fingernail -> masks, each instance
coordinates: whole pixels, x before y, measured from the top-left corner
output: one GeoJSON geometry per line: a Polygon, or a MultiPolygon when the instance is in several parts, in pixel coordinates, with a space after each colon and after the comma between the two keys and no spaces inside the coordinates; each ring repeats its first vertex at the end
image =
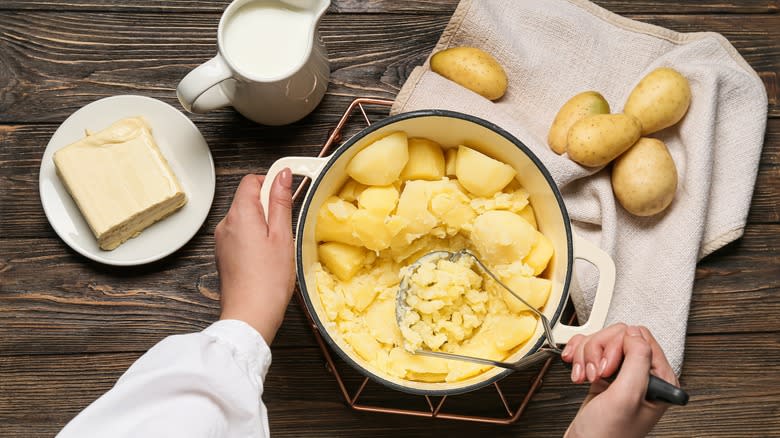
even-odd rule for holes
{"type": "Polygon", "coordinates": [[[626,330],[627,335],[630,336],[640,336],[641,338],[641,332],[638,327],[634,326],[629,326],[626,330]]]}
{"type": "Polygon", "coordinates": [[[279,175],[279,181],[281,185],[285,188],[290,188],[292,184],[292,177],[291,170],[288,168],[284,168],[279,175]]]}
{"type": "Polygon", "coordinates": [[[563,358],[564,357],[568,357],[571,353],[572,348],[571,346],[567,344],[561,354],[563,358]]]}
{"type": "Polygon", "coordinates": [[[596,368],[594,364],[589,362],[586,366],[586,374],[588,381],[593,382],[595,381],[597,377],[596,368]]]}
{"type": "Polygon", "coordinates": [[[607,364],[607,360],[606,358],[602,358],[600,362],[599,369],[599,374],[603,376],[604,371],[605,371],[607,364]]]}
{"type": "Polygon", "coordinates": [[[571,376],[571,380],[576,383],[580,380],[581,375],[582,371],[581,366],[579,363],[575,363],[572,370],[571,376]]]}

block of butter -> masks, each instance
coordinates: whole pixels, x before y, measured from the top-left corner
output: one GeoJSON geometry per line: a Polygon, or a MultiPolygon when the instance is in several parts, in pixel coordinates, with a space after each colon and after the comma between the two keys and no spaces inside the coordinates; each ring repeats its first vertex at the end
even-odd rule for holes
{"type": "Polygon", "coordinates": [[[94,133],[87,132],[86,137],[59,150],[54,155],[54,162],[58,175],[82,213],[103,250],[112,250],[130,238],[138,235],[144,229],[182,207],[187,200],[178,180],[156,144],[146,121],[140,117],[121,119],[104,130],[94,133]]]}

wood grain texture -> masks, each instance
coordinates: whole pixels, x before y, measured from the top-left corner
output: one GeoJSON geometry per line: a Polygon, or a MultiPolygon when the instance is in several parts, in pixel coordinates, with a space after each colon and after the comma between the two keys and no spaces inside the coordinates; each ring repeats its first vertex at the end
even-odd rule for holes
{"type": "MultiPolygon", "coordinates": [[[[199,236],[174,255],[159,262],[137,268],[115,269],[85,260],[57,239],[1,239],[0,247],[0,355],[144,351],[165,336],[200,330],[218,318],[218,280],[213,258],[213,239],[209,236],[199,236]]],[[[704,260],[697,269],[689,327],[690,334],[708,334],[725,332],[780,331],[780,296],[776,280],[780,277],[780,260],[775,253],[780,246],[780,225],[749,226],[743,239],[704,260]]],[[[283,328],[276,339],[275,346],[283,348],[314,344],[307,321],[294,302],[288,310],[283,328]]]]}
{"type": "MultiPolygon", "coordinates": [[[[278,128],[256,126],[229,109],[193,118],[211,146],[217,169],[217,195],[208,219],[195,238],[172,256],[147,266],[116,269],[87,261],[60,241],[47,223],[38,198],[38,170],[43,149],[59,123],[79,107],[105,96],[134,93],[154,97],[179,107],[173,89],[189,70],[214,55],[217,19],[229,0],[0,0],[0,437],[52,436],[81,409],[108,389],[137,357],[165,336],[201,330],[219,316],[219,288],[213,254],[213,229],[227,209],[242,174],[264,171],[274,159],[288,155],[313,155],[349,102],[357,96],[393,98],[414,67],[424,62],[447,23],[458,0],[334,0],[320,30],[328,46],[333,73],[327,96],[315,113],[293,126],[278,128]]],[[[768,91],[770,119],[745,237],[710,256],[698,264],[690,315],[682,382],[693,398],[689,407],[672,409],[657,427],[653,436],[678,437],[776,436],[780,426],[778,375],[780,365],[780,296],[777,281],[780,276],[780,103],[778,76],[780,72],[780,1],[774,0],[675,1],[671,0],[598,0],[598,4],[626,16],[684,32],[715,31],[724,34],[759,73],[768,91]]],[[[560,436],[577,410],[586,388],[570,386],[566,371],[556,364],[519,425],[503,427],[355,412],[346,408],[324,363],[302,311],[293,302],[274,344],[274,360],[265,392],[274,436],[412,437],[447,436],[560,436]]],[[[454,406],[487,413],[499,405],[494,393],[485,391],[452,401],[454,406]]],[[[366,391],[368,400],[384,400],[395,406],[424,403],[371,384],[366,391]]],[[[504,387],[517,399],[524,376],[504,387]]],[[[360,376],[348,371],[348,384],[357,385],[360,376]]],[[[384,108],[371,111],[374,120],[384,117],[384,108]]]]}
{"type": "MultiPolygon", "coordinates": [[[[232,123],[200,123],[200,128],[210,146],[215,163],[217,175],[216,191],[213,206],[200,234],[212,234],[215,226],[227,211],[240,178],[247,173],[264,173],[269,165],[279,158],[287,155],[315,156],[328,136],[329,129],[347,106],[350,99],[333,97],[342,105],[337,108],[335,102],[330,102],[328,107],[320,109],[306,120],[292,128],[264,127],[251,123],[242,118],[232,123]]],[[[55,236],[40,205],[39,190],[39,172],[41,156],[57,125],[45,124],[41,125],[0,125],[0,166],[0,183],[5,189],[0,191],[0,238],[34,238],[55,236]]],[[[768,126],[766,140],[752,201],[749,219],[751,223],[780,223],[780,207],[777,202],[780,197],[780,119],[770,119],[768,126]]],[[[387,110],[376,106],[370,116],[376,120],[383,118],[387,110]]],[[[350,126],[352,132],[366,125],[356,119],[350,126]]]]}
{"type": "MultiPolygon", "coordinates": [[[[0,122],[29,121],[60,121],[85,104],[105,96],[119,94],[142,94],[177,105],[174,89],[181,78],[194,67],[215,55],[218,16],[206,14],[117,14],[41,13],[12,12],[3,14],[0,26],[0,81],[3,93],[0,97],[0,122]]],[[[371,96],[392,98],[414,66],[421,64],[436,42],[449,17],[440,15],[423,15],[411,20],[403,16],[333,15],[324,19],[320,32],[327,45],[332,73],[328,96],[371,96]]],[[[233,111],[226,110],[192,117],[195,122],[233,121],[238,118],[233,111]]],[[[343,102],[326,97],[320,111],[343,111],[343,102]]]]}
{"type": "MultiPolygon", "coordinates": [[[[351,411],[340,400],[335,383],[331,381],[319,351],[313,348],[274,350],[274,359],[265,384],[264,400],[269,410],[270,425],[274,436],[410,437],[451,436],[537,437],[561,436],[584,394],[585,387],[570,384],[567,371],[559,364],[554,365],[543,386],[530,405],[525,418],[519,424],[511,426],[488,426],[441,420],[437,421],[351,411]]],[[[770,436],[780,425],[777,406],[768,404],[780,394],[775,377],[780,370],[780,344],[775,336],[764,334],[696,336],[689,339],[690,358],[686,363],[680,382],[692,396],[689,407],[672,409],[657,427],[655,436],[685,437],[695,430],[698,436],[770,436]],[[724,368],[724,362],[742,365],[724,368]],[[701,421],[702,417],[715,419],[719,421],[701,421]],[[727,351],[722,348],[723,344],[733,345],[727,351]]],[[[0,421],[6,431],[15,430],[25,436],[50,436],[81,409],[112,386],[115,381],[139,355],[132,353],[84,355],[0,357],[0,421]]],[[[492,390],[484,390],[462,397],[455,397],[447,408],[456,410],[466,404],[486,414],[498,414],[498,399],[492,390]]],[[[372,383],[365,392],[367,401],[405,398],[372,383]]],[[[525,378],[520,376],[504,381],[510,402],[517,402],[525,378]]],[[[357,373],[347,372],[347,385],[356,385],[360,379],[357,373]]],[[[408,403],[423,405],[421,398],[409,397],[408,403]]]]}
{"type": "MultiPolygon", "coordinates": [[[[231,2],[227,0],[146,0],[127,2],[120,0],[7,0],[0,4],[0,10],[29,10],[88,11],[103,11],[107,9],[125,11],[164,12],[220,12],[231,2]]],[[[692,2],[681,2],[673,0],[596,0],[595,3],[614,12],[622,14],[633,13],[678,14],[689,13],[696,14],[735,13],[774,13],[780,10],[780,5],[774,0],[716,1],[709,0],[692,2]]],[[[388,14],[411,13],[431,13],[452,14],[460,0],[333,0],[328,13],[377,13],[388,14]]]]}
{"type": "MultiPolygon", "coordinates": [[[[217,18],[215,14],[63,13],[3,11],[0,29],[0,123],[38,122],[60,122],[78,108],[101,97],[119,94],[143,94],[175,104],[174,87],[188,71],[214,55],[217,18]]],[[[376,96],[392,98],[415,66],[421,64],[434,46],[449,19],[447,15],[418,15],[412,20],[402,15],[354,14],[325,16],[320,30],[328,47],[333,72],[329,92],[331,96],[376,96]]],[[[780,71],[780,15],[693,16],[689,15],[659,16],[642,15],[635,18],[684,32],[701,31],[720,32],[729,39],[755,69],[762,73],[780,71]]],[[[232,110],[192,117],[197,123],[235,120],[232,110]]],[[[769,107],[773,116],[780,116],[780,109],[774,104],[769,107]]],[[[334,100],[326,99],[324,110],[334,100]]]]}

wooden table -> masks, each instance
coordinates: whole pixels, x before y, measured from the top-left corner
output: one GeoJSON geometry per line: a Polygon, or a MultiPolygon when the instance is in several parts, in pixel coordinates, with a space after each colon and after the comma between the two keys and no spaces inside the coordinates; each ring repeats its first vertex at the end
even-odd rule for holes
{"type": "MultiPolygon", "coordinates": [[[[146,266],[119,269],[93,263],[75,253],[56,236],[45,217],[38,197],[38,172],[43,149],[60,122],[83,105],[108,95],[145,94],[178,106],[173,89],[185,73],[214,54],[217,20],[228,1],[190,0],[2,0],[0,10],[0,437],[53,436],[68,420],[106,390],[136,358],[165,336],[201,330],[218,317],[217,279],[212,248],[214,226],[225,213],[240,177],[249,172],[262,173],[279,156],[313,154],[350,101],[359,96],[393,98],[413,67],[424,62],[456,6],[457,0],[335,0],[321,27],[330,55],[333,74],[327,97],[312,115],[293,126],[274,128],[255,125],[229,110],[191,117],[209,142],[217,167],[217,192],[210,215],[196,237],[173,256],[146,266]]],[[[723,33],[763,77],[769,94],[770,118],[747,230],[743,238],[704,260],[697,270],[682,381],[693,397],[689,407],[672,409],[655,429],[658,436],[778,436],[780,432],[780,289],[780,207],[780,113],[777,76],[780,69],[780,2],[769,0],[636,1],[604,0],[597,2],[620,14],[680,31],[713,31],[723,33]]],[[[515,426],[495,426],[355,412],[345,407],[299,308],[293,303],[273,348],[274,359],[264,392],[274,436],[477,436],[560,436],[574,415],[586,389],[569,384],[567,371],[555,364],[522,420],[515,426]]],[[[400,404],[408,399],[391,392],[384,397],[400,404]]]]}

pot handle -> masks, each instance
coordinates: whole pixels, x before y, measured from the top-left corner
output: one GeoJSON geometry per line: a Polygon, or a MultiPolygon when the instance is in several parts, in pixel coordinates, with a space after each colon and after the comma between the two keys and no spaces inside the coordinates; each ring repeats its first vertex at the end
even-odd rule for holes
{"type": "Polygon", "coordinates": [[[268,220],[270,193],[272,184],[278,174],[285,168],[289,168],[293,174],[307,177],[313,180],[319,175],[328,159],[328,157],[321,158],[317,157],[284,157],[274,162],[268,170],[260,194],[260,202],[263,208],[266,221],[268,220]]]}
{"type": "Polygon", "coordinates": [[[577,334],[590,335],[603,328],[613,295],[616,275],[615,263],[608,254],[589,241],[573,233],[574,247],[574,258],[586,260],[594,265],[599,270],[599,281],[594,302],[588,321],[580,326],[569,326],[561,323],[557,323],[553,329],[553,336],[557,344],[567,344],[571,338],[577,334]]]}

